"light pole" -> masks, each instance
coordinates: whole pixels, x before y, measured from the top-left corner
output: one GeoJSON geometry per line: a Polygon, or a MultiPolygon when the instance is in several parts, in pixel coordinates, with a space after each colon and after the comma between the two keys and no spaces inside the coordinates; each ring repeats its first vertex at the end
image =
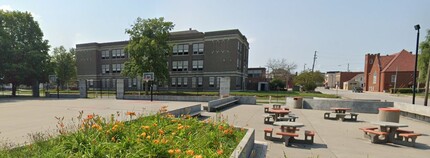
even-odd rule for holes
{"type": "Polygon", "coordinates": [[[416,90],[417,89],[416,86],[417,85],[416,80],[417,65],[418,57],[418,51],[419,39],[419,35],[420,25],[418,24],[414,26],[415,30],[417,30],[417,34],[416,49],[415,63],[413,77],[414,77],[413,88],[412,90],[413,92],[412,104],[415,104],[415,100],[416,90]]]}

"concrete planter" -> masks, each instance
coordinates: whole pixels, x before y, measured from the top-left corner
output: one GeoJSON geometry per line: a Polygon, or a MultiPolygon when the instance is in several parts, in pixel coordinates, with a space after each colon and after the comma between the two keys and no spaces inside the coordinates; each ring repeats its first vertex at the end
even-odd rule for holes
{"type": "MultiPolygon", "coordinates": [[[[230,158],[249,158],[253,152],[254,148],[255,138],[255,130],[252,128],[243,128],[247,130],[247,132],[237,146],[231,155],[230,158]]],[[[202,108],[200,104],[196,104],[188,107],[176,109],[167,112],[177,116],[179,116],[189,114],[190,112],[197,111],[202,108]]],[[[237,127],[236,125],[236,129],[240,129],[243,127],[237,127]]]]}
{"type": "MultiPolygon", "coordinates": [[[[255,130],[252,128],[244,128],[247,129],[247,132],[233,152],[230,157],[231,158],[247,158],[251,157],[252,152],[253,154],[255,139],[255,130]]],[[[235,127],[239,129],[242,127],[235,127]]]]}

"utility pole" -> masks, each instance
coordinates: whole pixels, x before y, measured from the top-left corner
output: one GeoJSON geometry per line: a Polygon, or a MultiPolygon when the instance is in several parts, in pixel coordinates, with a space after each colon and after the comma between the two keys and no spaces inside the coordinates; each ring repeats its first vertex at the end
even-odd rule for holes
{"type": "Polygon", "coordinates": [[[306,62],[304,65],[303,71],[307,70],[306,69],[306,62]]]}
{"type": "Polygon", "coordinates": [[[347,72],[350,72],[349,65],[349,63],[347,63],[347,72]]]}
{"type": "Polygon", "coordinates": [[[314,72],[315,60],[316,62],[317,56],[316,55],[317,51],[315,51],[314,54],[313,63],[312,68],[312,72],[314,72]]]}

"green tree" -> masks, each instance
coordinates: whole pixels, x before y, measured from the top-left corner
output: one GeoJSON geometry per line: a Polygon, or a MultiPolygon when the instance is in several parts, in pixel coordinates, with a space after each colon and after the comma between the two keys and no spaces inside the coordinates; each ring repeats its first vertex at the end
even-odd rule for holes
{"type": "Polygon", "coordinates": [[[138,18],[134,25],[132,25],[130,29],[126,29],[126,33],[129,34],[130,38],[129,42],[124,51],[129,54],[129,60],[125,63],[125,67],[123,72],[122,70],[122,74],[126,76],[133,77],[141,76],[143,72],[154,72],[156,82],[162,82],[167,80],[168,76],[167,58],[172,48],[168,43],[169,37],[169,33],[173,28],[174,26],[172,22],[165,22],[163,17],[159,18],[149,19],[144,19],[138,18]]]}
{"type": "Polygon", "coordinates": [[[33,18],[31,14],[27,12],[13,11],[0,11],[1,23],[3,35],[2,38],[2,43],[4,42],[8,44],[1,52],[2,58],[5,58],[6,63],[2,65],[2,73],[4,77],[3,79],[5,83],[12,83],[12,95],[16,97],[17,86],[21,84],[33,87],[33,96],[39,96],[39,83],[47,80],[48,79],[50,59],[48,52],[49,48],[48,41],[43,39],[43,34],[37,22],[33,18]]]}
{"type": "Polygon", "coordinates": [[[425,82],[427,75],[428,68],[430,56],[430,30],[428,30],[426,38],[426,40],[420,43],[421,54],[418,57],[418,62],[419,78],[419,82],[421,83],[425,83],[425,82]]]}
{"type": "Polygon", "coordinates": [[[278,90],[278,88],[283,89],[285,86],[285,82],[283,80],[277,79],[272,79],[269,84],[271,90],[278,90]]]}
{"type": "MultiPolygon", "coordinates": [[[[284,86],[288,86],[288,83],[291,79],[292,81],[292,76],[291,72],[298,67],[297,66],[295,63],[288,63],[286,59],[282,58],[284,59],[269,59],[266,65],[270,71],[270,75],[271,75],[273,79],[280,80],[284,81],[284,86]]],[[[279,88],[283,88],[285,87],[281,87],[279,88]]]]}
{"type": "Polygon", "coordinates": [[[324,78],[322,74],[318,71],[314,72],[308,71],[303,71],[303,72],[299,74],[299,75],[295,77],[295,83],[298,85],[304,86],[301,88],[306,91],[313,91],[316,89],[317,85],[317,83],[320,83],[324,81],[324,78]]]}
{"type": "Polygon", "coordinates": [[[55,63],[55,67],[54,69],[55,73],[59,80],[61,87],[63,87],[71,81],[75,79],[76,79],[76,73],[77,69],[76,66],[76,62],[75,53],[73,48],[68,51],[62,46],[53,49],[53,62],[55,63]]]}

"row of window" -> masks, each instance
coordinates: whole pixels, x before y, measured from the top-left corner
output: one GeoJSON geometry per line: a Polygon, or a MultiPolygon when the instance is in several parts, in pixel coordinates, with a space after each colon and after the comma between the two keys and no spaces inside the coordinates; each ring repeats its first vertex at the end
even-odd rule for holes
{"type": "Polygon", "coordinates": [[[125,67],[124,64],[112,64],[111,66],[108,64],[104,64],[106,65],[102,65],[102,73],[104,74],[112,72],[112,73],[120,73],[124,68],[125,67]],[[110,67],[112,67],[112,71],[111,71],[110,67]]]}
{"type": "MultiPolygon", "coordinates": [[[[172,77],[171,80],[171,87],[187,87],[188,85],[188,77],[172,77]]],[[[203,85],[203,77],[190,77],[191,79],[191,84],[193,88],[198,87],[202,87],[203,85]]],[[[222,79],[219,77],[209,77],[209,87],[215,87],[215,84],[217,80],[218,82],[222,79]]],[[[219,87],[219,84],[216,84],[217,87],[219,87]]]]}
{"type": "Polygon", "coordinates": [[[101,52],[102,59],[106,59],[113,58],[111,59],[121,58],[125,58],[125,53],[123,49],[114,49],[116,50],[112,50],[112,55],[111,55],[109,50],[105,50],[101,52]]]}
{"type": "MultiPolygon", "coordinates": [[[[174,45],[173,48],[173,55],[188,55],[189,51],[189,45],[187,44],[177,44],[179,45],[174,45]]],[[[194,44],[193,45],[193,54],[203,54],[204,50],[204,44],[202,43],[196,43],[194,44]]]]}
{"type": "MultiPolygon", "coordinates": [[[[172,61],[172,71],[188,71],[188,61],[172,61]]],[[[203,69],[203,60],[193,60],[192,63],[192,70],[195,71],[202,71],[203,69]]]]}

